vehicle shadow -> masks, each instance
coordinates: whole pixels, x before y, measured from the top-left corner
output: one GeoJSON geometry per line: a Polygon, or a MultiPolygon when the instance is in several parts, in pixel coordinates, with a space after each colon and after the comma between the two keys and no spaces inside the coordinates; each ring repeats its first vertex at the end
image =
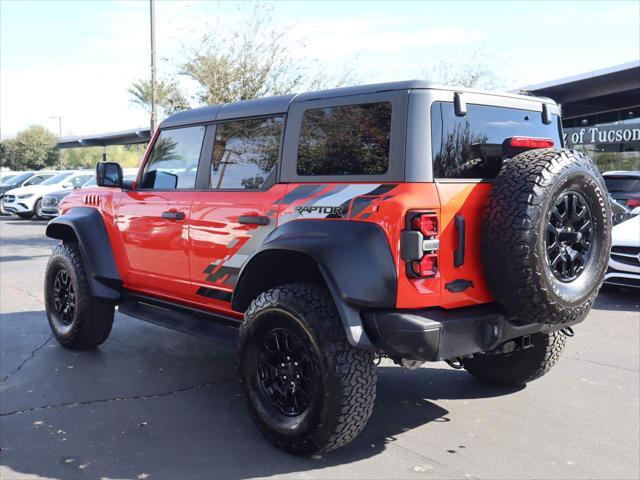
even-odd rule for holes
{"type": "Polygon", "coordinates": [[[640,312],[640,304],[639,291],[638,289],[626,288],[614,289],[605,286],[600,292],[594,304],[593,308],[598,310],[623,311],[640,312]]]}
{"type": "MultiPolygon", "coordinates": [[[[510,394],[518,390],[485,386],[463,371],[441,368],[425,368],[409,371],[390,365],[379,366],[377,396],[373,414],[363,432],[350,444],[319,459],[295,457],[277,449],[267,442],[252,424],[241,398],[236,378],[234,349],[143,324],[121,316],[112,339],[97,351],[77,353],[63,349],[51,341],[0,388],[0,404],[4,404],[0,418],[0,464],[18,478],[29,473],[51,478],[142,478],[223,478],[240,479],[306,472],[352,463],[375,456],[395,442],[398,435],[427,424],[454,421],[438,400],[486,398],[510,394]],[[2,398],[9,394],[27,397],[39,393],[38,385],[43,385],[43,398],[19,413],[7,412],[2,398]],[[105,398],[100,400],[83,400],[93,388],[105,398]],[[162,380],[156,380],[161,365],[167,370],[162,380]],[[45,378],[60,374],[60,379],[50,384],[45,378]],[[120,394],[133,385],[139,392],[120,394]],[[74,401],[61,401],[56,395],[66,396],[74,401]],[[64,367],[62,372],[53,373],[56,365],[64,367]],[[185,376],[192,386],[184,387],[185,376]],[[218,373],[209,373],[214,365],[218,373]],[[162,383],[168,377],[173,384],[162,383]]],[[[3,315],[2,324],[21,324],[22,313],[3,315]]],[[[33,322],[44,321],[42,312],[27,312],[33,322]]],[[[24,344],[21,355],[28,358],[34,346],[24,344]]]]}

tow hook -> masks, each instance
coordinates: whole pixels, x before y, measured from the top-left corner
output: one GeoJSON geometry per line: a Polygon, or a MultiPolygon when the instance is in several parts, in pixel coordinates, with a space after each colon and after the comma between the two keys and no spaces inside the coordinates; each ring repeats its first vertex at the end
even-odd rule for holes
{"type": "Polygon", "coordinates": [[[575,334],[574,330],[570,327],[566,327],[560,330],[560,332],[566,336],[569,337],[574,337],[575,335],[575,334]]]}

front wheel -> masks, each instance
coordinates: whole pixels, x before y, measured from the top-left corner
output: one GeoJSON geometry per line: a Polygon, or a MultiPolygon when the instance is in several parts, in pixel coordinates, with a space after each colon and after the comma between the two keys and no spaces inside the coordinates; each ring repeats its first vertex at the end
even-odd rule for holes
{"type": "Polygon", "coordinates": [[[372,353],[350,346],[333,302],[326,291],[310,285],[293,284],[275,288],[263,293],[254,300],[245,314],[239,337],[239,370],[242,389],[253,420],[266,437],[278,447],[295,454],[320,454],[340,447],[351,441],[364,427],[371,415],[375,398],[376,376],[372,353]]]}
{"type": "Polygon", "coordinates": [[[35,219],[39,220],[43,220],[45,218],[42,212],[42,199],[39,199],[35,202],[34,207],[34,215],[35,219]]]}
{"type": "Polygon", "coordinates": [[[481,353],[463,361],[464,368],[479,380],[490,384],[506,386],[520,386],[537,379],[546,374],[558,361],[566,343],[566,336],[559,331],[547,334],[543,333],[531,334],[531,347],[508,354],[501,353],[497,354],[481,353]]]}
{"type": "Polygon", "coordinates": [[[94,348],[103,343],[110,334],[114,317],[114,305],[110,302],[94,297],[91,293],[86,272],[83,264],[81,252],[77,243],[64,243],[55,247],[47,265],[45,276],[45,306],[48,319],[52,332],[58,342],[64,347],[77,350],[94,348]]]}

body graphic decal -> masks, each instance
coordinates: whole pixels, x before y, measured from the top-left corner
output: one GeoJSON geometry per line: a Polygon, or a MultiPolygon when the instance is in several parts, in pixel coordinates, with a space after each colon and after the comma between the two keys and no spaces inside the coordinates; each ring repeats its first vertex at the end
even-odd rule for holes
{"type": "MultiPolygon", "coordinates": [[[[296,187],[274,202],[274,208],[268,212],[268,216],[273,216],[280,210],[276,225],[299,219],[315,218],[320,219],[351,219],[362,220],[368,218],[375,212],[372,208],[381,201],[393,197],[392,191],[398,184],[379,184],[317,185],[305,184],[296,187]]],[[[270,225],[257,225],[247,226],[246,236],[233,239],[227,246],[228,252],[226,256],[209,264],[202,272],[207,282],[224,289],[232,288],[236,284],[241,268],[250,256],[258,249],[265,239],[274,229],[275,221],[270,225]]],[[[223,290],[201,287],[197,290],[198,295],[220,300],[230,298],[230,292],[223,290]]]]}

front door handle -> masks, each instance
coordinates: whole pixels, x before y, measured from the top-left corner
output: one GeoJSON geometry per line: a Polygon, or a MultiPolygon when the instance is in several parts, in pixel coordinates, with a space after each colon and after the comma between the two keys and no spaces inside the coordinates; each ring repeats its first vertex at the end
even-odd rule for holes
{"type": "Polygon", "coordinates": [[[173,210],[169,210],[162,213],[162,217],[163,219],[172,220],[184,220],[185,216],[184,212],[181,212],[173,210]]]}
{"type": "Polygon", "coordinates": [[[239,217],[239,223],[244,224],[267,225],[268,225],[270,221],[269,217],[265,216],[253,215],[243,215],[239,217]]]}

